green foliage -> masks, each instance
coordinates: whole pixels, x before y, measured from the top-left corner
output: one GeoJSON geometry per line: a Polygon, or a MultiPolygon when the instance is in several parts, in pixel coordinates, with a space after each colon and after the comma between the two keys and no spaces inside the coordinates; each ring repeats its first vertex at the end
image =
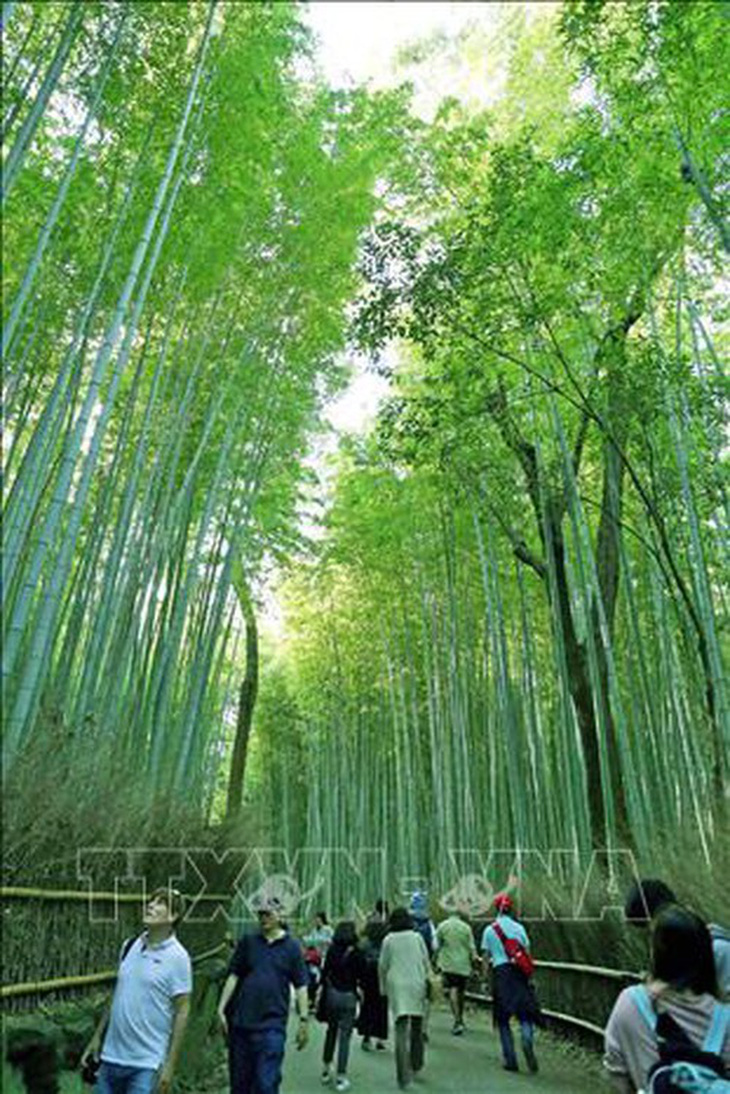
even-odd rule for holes
{"type": "MultiPolygon", "coordinates": [[[[722,797],[730,746],[720,629],[725,626],[722,439],[726,390],[717,361],[724,307],[717,289],[722,248],[719,101],[728,82],[718,68],[719,4],[565,4],[559,17],[508,21],[504,85],[488,111],[469,110],[449,100],[411,143],[383,211],[363,242],[353,336],[376,362],[386,344],[400,347],[390,395],[368,440],[345,446],[319,562],[291,580],[289,661],[309,741],[330,743],[310,779],[316,811],[305,842],[362,838],[390,849],[392,872],[446,874],[448,847],[631,845],[648,857],[660,833],[696,830],[704,858],[725,821],[722,797]],[[343,801],[328,787],[348,778],[353,801],[343,801]]],[[[431,63],[432,42],[404,58],[409,64],[431,63]]],[[[453,47],[461,60],[468,56],[467,37],[453,47]]]]}
{"type": "Polygon", "coordinates": [[[229,650],[241,625],[230,582],[234,563],[253,581],[266,558],[284,558],[297,545],[296,512],[306,473],[301,466],[307,435],[317,425],[320,405],[343,381],[336,358],[344,340],[344,306],[354,290],[356,243],[375,211],[374,181],[394,156],[406,121],[400,94],[337,93],[298,77],[311,47],[295,4],[26,4],[9,26],[5,50],[7,143],[19,167],[5,207],[6,287],[3,338],[7,352],[5,545],[6,549],[4,689],[6,772],[17,789],[23,765],[53,723],[62,726],[67,760],[96,748],[153,794],[184,793],[203,810],[210,802],[223,748],[222,731],[239,669],[229,650]],[[66,50],[62,65],[51,68],[60,40],[66,50]],[[49,72],[47,102],[37,96],[49,72]]]}
{"type": "MultiPolygon", "coordinates": [[[[16,833],[24,856],[34,835],[22,825],[22,799],[52,735],[63,772],[88,757],[161,802],[183,796],[200,815],[216,814],[241,669],[241,617],[232,586],[234,572],[253,588],[269,563],[299,560],[287,585],[290,628],[283,652],[264,672],[247,807],[293,842],[327,845],[369,833],[402,870],[439,869],[456,843],[588,847],[626,842],[648,852],[654,834],[695,828],[705,857],[722,821],[721,789],[729,768],[726,654],[726,380],[721,367],[726,309],[718,281],[727,240],[721,108],[726,89],[719,3],[565,3],[558,13],[508,9],[493,43],[473,32],[411,49],[402,60],[416,71],[438,58],[492,84],[474,100],[445,99],[429,125],[408,115],[409,92],[335,91],[303,77],[312,47],[295,4],[20,3],[4,40],[6,450],[4,536],[6,770],[16,833]],[[388,343],[399,348],[390,395],[369,438],[344,443],[321,551],[302,560],[298,513],[308,474],[302,463],[324,399],[342,386],[347,311],[352,341],[376,357],[388,343]]],[[[103,771],[89,775],[89,810],[108,793],[103,771]]]]}

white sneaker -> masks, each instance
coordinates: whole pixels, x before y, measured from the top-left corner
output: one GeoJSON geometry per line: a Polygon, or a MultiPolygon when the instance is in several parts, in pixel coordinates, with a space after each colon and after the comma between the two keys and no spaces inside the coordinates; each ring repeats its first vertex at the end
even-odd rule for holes
{"type": "Polygon", "coordinates": [[[338,1077],[336,1081],[335,1088],[337,1092],[346,1091],[351,1088],[351,1084],[348,1078],[344,1077],[338,1077]]]}
{"type": "Polygon", "coordinates": [[[332,1080],[332,1076],[329,1068],[327,1067],[323,1069],[321,1076],[321,1083],[326,1086],[330,1084],[332,1080]]]}

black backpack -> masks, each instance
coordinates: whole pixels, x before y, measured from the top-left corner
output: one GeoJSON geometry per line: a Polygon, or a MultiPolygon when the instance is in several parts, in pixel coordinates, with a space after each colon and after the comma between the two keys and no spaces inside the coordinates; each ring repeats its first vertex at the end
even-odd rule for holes
{"type": "Polygon", "coordinates": [[[647,1094],[730,1094],[730,1086],[721,1053],[730,1023],[730,1005],[715,1003],[710,1027],[701,1048],[696,1046],[677,1022],[667,1013],[657,1014],[649,994],[644,986],[636,986],[630,990],[634,1002],[643,1018],[656,1037],[660,1060],[649,1071],[647,1094]]]}
{"type": "Polygon", "coordinates": [[[130,951],[132,947],[139,938],[143,936],[137,934],[136,936],[132,936],[126,939],[123,945],[119,961],[119,966],[121,966],[130,951]]]}

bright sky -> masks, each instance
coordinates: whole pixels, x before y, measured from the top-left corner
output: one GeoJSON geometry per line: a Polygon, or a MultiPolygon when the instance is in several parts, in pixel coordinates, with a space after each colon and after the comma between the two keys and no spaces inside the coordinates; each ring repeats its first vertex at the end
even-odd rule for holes
{"type": "MultiPolygon", "coordinates": [[[[317,60],[328,83],[334,87],[366,83],[379,87],[396,84],[405,78],[404,70],[398,70],[394,60],[399,49],[440,32],[453,37],[470,24],[493,30],[504,4],[496,2],[485,3],[466,0],[451,2],[408,0],[313,0],[308,6],[306,17],[318,40],[317,60]]],[[[349,388],[330,405],[326,417],[336,431],[364,431],[375,417],[379,403],[387,390],[386,381],[364,369],[360,362],[353,362],[353,379],[349,388]]],[[[441,98],[454,93],[453,74],[429,63],[415,79],[415,107],[428,115],[441,98]]],[[[323,454],[336,448],[336,438],[331,438],[323,454]]],[[[413,80],[412,68],[406,75],[413,80]]],[[[472,90],[478,96],[480,88],[472,90]]]]}
{"type": "MultiPolygon", "coordinates": [[[[429,119],[443,98],[452,94],[483,104],[493,101],[503,85],[504,74],[500,49],[491,50],[491,60],[486,51],[437,48],[423,65],[399,66],[396,54],[405,47],[441,35],[451,40],[470,27],[494,41],[506,16],[520,8],[529,19],[554,5],[553,0],[450,0],[310,0],[305,17],[315,33],[318,47],[316,60],[326,81],[334,87],[367,84],[374,87],[392,86],[409,79],[414,85],[413,109],[429,119]]],[[[372,421],[388,385],[380,378],[364,370],[361,363],[353,362],[353,380],[349,389],[333,402],[326,416],[336,431],[364,431],[372,421]]],[[[337,446],[334,436],[324,446],[323,455],[337,446]]],[[[322,456],[317,454],[314,464],[320,464],[322,456]]]]}
{"type": "Polygon", "coordinates": [[[309,5],[308,20],[321,41],[319,57],[327,80],[335,86],[348,82],[348,78],[360,83],[371,79],[378,85],[393,82],[392,62],[395,52],[404,45],[429,36],[438,30],[454,35],[469,23],[493,25],[502,5],[466,0],[459,2],[420,2],[416,0],[314,0],[309,5]]]}
{"type": "MultiPolygon", "coordinates": [[[[461,72],[452,52],[446,63],[439,51],[418,69],[397,67],[395,54],[404,47],[438,34],[454,37],[471,24],[492,35],[508,3],[465,0],[454,2],[407,0],[310,0],[305,17],[318,38],[317,62],[327,83],[336,87],[366,84],[375,87],[393,86],[407,79],[414,83],[414,109],[428,118],[443,97],[458,94],[486,103],[499,87],[500,74],[473,60],[461,72]]],[[[317,472],[321,485],[315,496],[326,493],[331,477],[327,459],[337,450],[337,435],[344,432],[366,432],[388,390],[388,383],[356,358],[349,361],[353,377],[347,389],[329,404],[325,416],[333,431],[319,439],[307,464],[317,472]]],[[[274,590],[270,584],[264,591],[263,627],[276,634],[281,632],[282,621],[274,590]]],[[[317,535],[315,503],[302,516],[303,530],[310,535],[317,535]]],[[[525,2],[518,5],[524,9],[544,8],[544,3],[525,2]]]]}

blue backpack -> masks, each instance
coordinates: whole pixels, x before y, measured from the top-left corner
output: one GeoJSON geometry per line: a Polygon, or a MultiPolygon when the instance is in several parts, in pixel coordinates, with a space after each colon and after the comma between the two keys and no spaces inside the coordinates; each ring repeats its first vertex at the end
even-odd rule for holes
{"type": "Polygon", "coordinates": [[[642,984],[630,989],[632,998],[638,1010],[656,1038],[660,1057],[649,1073],[647,1094],[730,1094],[730,1082],[727,1078],[722,1056],[723,1045],[730,1025],[730,1005],[715,1003],[711,1023],[701,1049],[696,1046],[673,1018],[665,1013],[657,1014],[648,991],[642,984]]]}

